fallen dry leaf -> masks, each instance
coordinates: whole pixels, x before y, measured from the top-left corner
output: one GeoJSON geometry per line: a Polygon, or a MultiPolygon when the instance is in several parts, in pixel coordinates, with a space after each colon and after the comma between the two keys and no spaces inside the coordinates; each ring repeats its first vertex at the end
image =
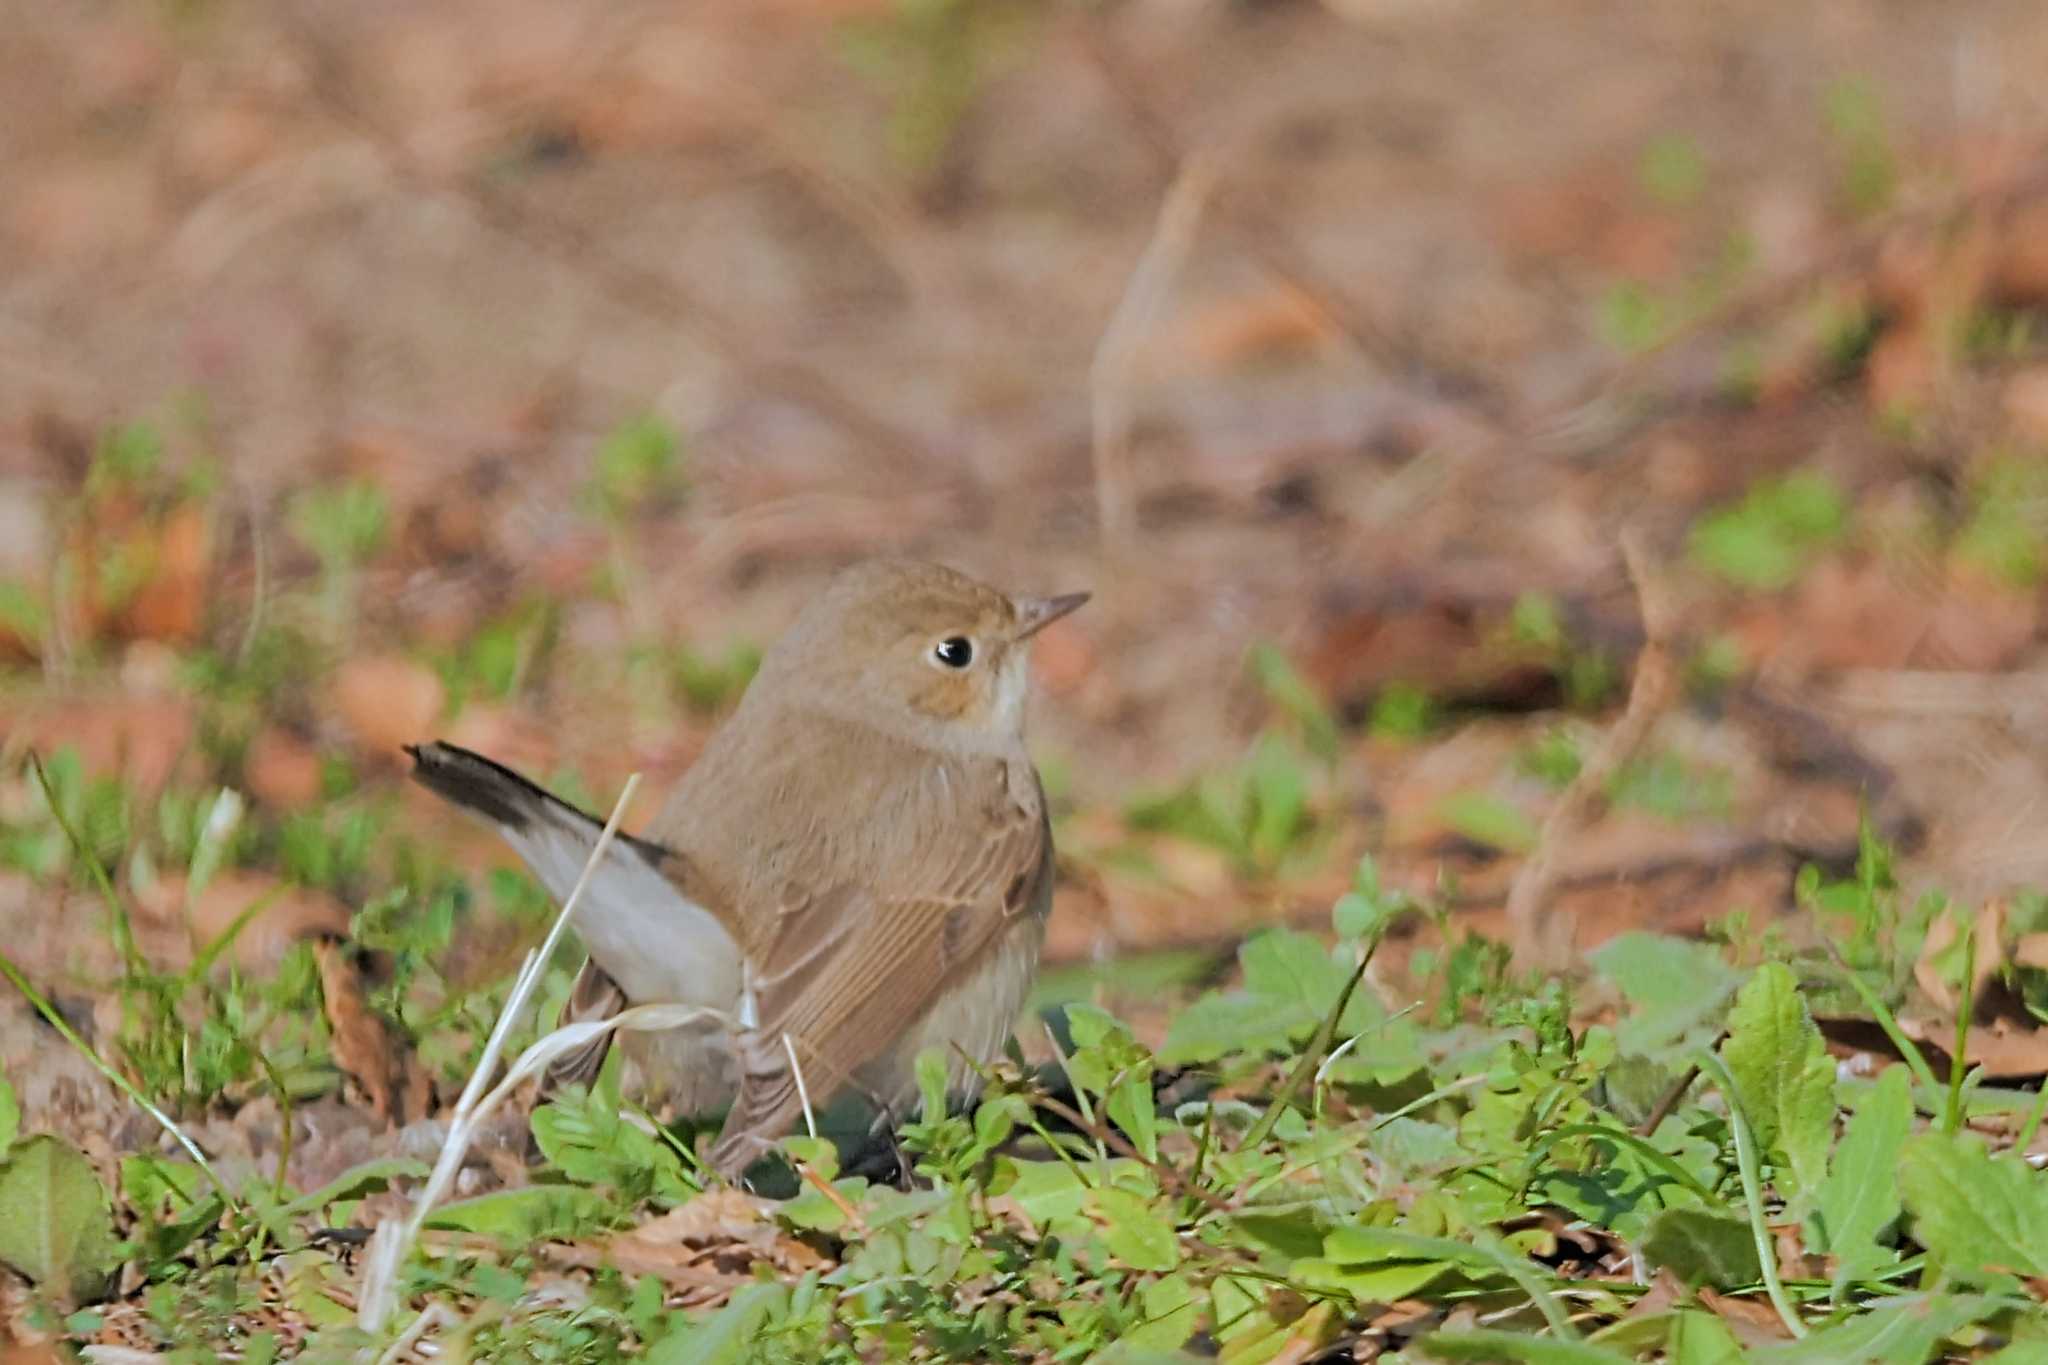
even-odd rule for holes
{"type": "Polygon", "coordinates": [[[324,939],[315,943],[314,949],[321,977],[323,999],[332,1037],[334,1062],[361,1086],[373,1112],[388,1124],[397,1122],[396,1104],[406,1064],[382,1022],[364,1003],[358,973],[338,943],[324,939]]]}
{"type": "Polygon", "coordinates": [[[727,1186],[706,1190],[679,1207],[615,1236],[614,1242],[630,1242],[644,1246],[668,1246],[726,1244],[736,1243],[768,1245],[777,1233],[771,1215],[772,1203],[727,1186]]]}
{"type": "Polygon", "coordinates": [[[2002,408],[2016,435],[2036,444],[2048,444],[2048,365],[2037,365],[2019,371],[2007,380],[2002,396],[2002,408]]]}
{"type": "MultiPolygon", "coordinates": [[[[1924,994],[1946,1014],[1953,1015],[1959,1003],[1954,988],[1943,975],[1937,960],[1955,944],[1961,933],[1953,916],[1945,913],[1930,926],[1914,969],[1915,980],[1924,994]]],[[[1984,904],[1976,918],[1971,992],[1973,1000],[1983,1000],[1985,985],[1997,971],[2003,959],[2002,932],[2005,903],[1995,900],[1984,904]]]]}
{"type": "MultiPolygon", "coordinates": [[[[2032,1028],[2002,1017],[1986,1025],[1973,1025],[1967,1037],[1965,1065],[1982,1067],[1988,1078],[1999,1079],[2048,1075],[2048,1030],[2032,1028]]],[[[1916,1042],[1929,1045],[1947,1053],[1954,1045],[1955,1021],[1951,1018],[1932,1020],[1902,1015],[1898,1021],[1901,1032],[1916,1042]]]]}
{"type": "Polygon", "coordinates": [[[74,748],[89,773],[118,775],[142,793],[153,795],[164,787],[186,751],[194,733],[195,709],[190,700],[175,696],[141,696],[119,693],[61,703],[16,717],[0,717],[0,728],[46,757],[66,747],[74,748]]]}
{"type": "Polygon", "coordinates": [[[1096,666],[1095,652],[1086,634],[1070,620],[1061,620],[1043,629],[1035,638],[1032,653],[1032,666],[1037,679],[1048,693],[1055,696],[1064,696],[1078,689],[1088,678],[1096,666]]]}
{"type": "Polygon", "coordinates": [[[446,706],[445,688],[438,674],[426,664],[402,655],[386,654],[351,659],[338,668],[328,692],[334,709],[368,751],[396,761],[403,745],[432,738],[432,728],[446,706]]]}
{"type": "Polygon", "coordinates": [[[482,753],[519,771],[538,775],[555,766],[556,748],[551,731],[536,715],[503,703],[473,703],[465,706],[440,736],[450,743],[482,753]]]}
{"type": "Polygon", "coordinates": [[[296,810],[314,803],[322,793],[323,773],[321,758],[309,743],[276,724],[264,725],[252,739],[244,757],[243,777],[251,793],[266,805],[281,810],[296,810]]]}
{"type": "Polygon", "coordinates": [[[196,500],[179,504],[169,511],[154,532],[150,576],[124,605],[114,627],[126,637],[182,643],[196,639],[203,624],[212,554],[211,524],[205,506],[196,500]]]}
{"type": "Polygon", "coordinates": [[[1915,412],[1925,408],[1936,397],[1939,375],[1935,345],[1930,328],[1910,321],[1887,328],[1870,351],[1865,368],[1866,398],[1872,410],[1883,415],[1915,412]]]}
{"type": "Polygon", "coordinates": [[[1941,594],[1933,605],[1924,637],[1912,660],[1916,666],[1988,673],[2013,666],[2032,643],[2040,627],[2041,599],[2034,590],[2017,588],[1978,565],[1951,557],[1941,594]]]}
{"type": "MultiPolygon", "coordinates": [[[[264,973],[274,970],[288,949],[298,941],[343,936],[348,932],[351,917],[347,908],[327,893],[294,885],[268,873],[229,868],[214,875],[195,900],[185,905],[185,916],[193,951],[197,952],[228,931],[242,914],[259,905],[235,938],[232,950],[235,963],[246,973],[264,973]]],[[[166,878],[166,883],[183,898],[183,878],[166,878]]]]}
{"type": "Polygon", "coordinates": [[[2048,200],[2038,199],[2021,206],[2005,218],[2001,234],[1993,249],[1989,286],[2000,301],[2014,305],[2030,305],[2048,302],[2048,200]]]}
{"type": "Polygon", "coordinates": [[[1790,1337],[1783,1321],[1769,1304],[1755,1299],[1726,1295],[1703,1285],[1697,1292],[1699,1302],[1722,1318],[1739,1341],[1746,1347],[1766,1346],[1786,1340],[1790,1337]]]}
{"type": "Polygon", "coordinates": [[[2014,944],[2011,957],[2015,964],[2040,970],[2048,970],[2048,933],[2037,932],[2020,936],[2014,944]]]}

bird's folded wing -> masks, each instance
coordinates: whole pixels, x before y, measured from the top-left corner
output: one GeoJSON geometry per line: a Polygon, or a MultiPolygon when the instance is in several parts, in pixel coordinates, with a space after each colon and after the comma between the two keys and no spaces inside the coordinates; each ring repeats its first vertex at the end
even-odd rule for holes
{"type": "Polygon", "coordinates": [[[926,870],[927,893],[887,896],[848,886],[835,887],[787,906],[753,979],[759,1026],[740,1043],[742,1088],[710,1157],[716,1168],[735,1177],[788,1128],[801,1111],[804,1096],[822,1106],[863,1066],[881,1056],[948,992],[1020,916],[1030,914],[1050,865],[1050,843],[1041,800],[999,807],[986,839],[962,844],[949,860],[926,870]]]}

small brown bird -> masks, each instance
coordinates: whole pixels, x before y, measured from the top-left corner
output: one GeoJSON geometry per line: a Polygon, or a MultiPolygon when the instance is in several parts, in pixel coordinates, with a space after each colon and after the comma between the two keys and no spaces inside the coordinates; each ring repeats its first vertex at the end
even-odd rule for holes
{"type": "MultiPolygon", "coordinates": [[[[571,1003],[582,1018],[615,1012],[623,1003],[675,1002],[710,1007],[738,1021],[739,1032],[712,1021],[627,1042],[651,1093],[690,1113],[732,1104],[710,1161],[735,1177],[790,1128],[805,1106],[856,1089],[891,1115],[915,1099],[914,1059],[927,1047],[949,1054],[955,1093],[972,1092],[973,1068],[998,1056],[1033,980],[1051,896],[1053,851],[1042,788],[1023,743],[1027,642],[1037,631],[1080,606],[1089,595],[1014,598],[940,565],[896,560],[867,563],[840,574],[768,652],[740,704],[685,775],[647,836],[616,839],[575,923],[591,954],[571,1003]]],[[[494,824],[558,900],[573,886],[602,823],[482,756],[438,742],[412,749],[417,781],[494,824]]],[[[583,1060],[586,1075],[602,1058],[601,1047],[583,1060]]]]}

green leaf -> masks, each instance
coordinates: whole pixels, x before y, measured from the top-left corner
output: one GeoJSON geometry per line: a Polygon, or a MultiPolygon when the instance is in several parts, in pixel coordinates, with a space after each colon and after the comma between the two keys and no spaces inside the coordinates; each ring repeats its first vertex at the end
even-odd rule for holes
{"type": "Polygon", "coordinates": [[[743,1365],[758,1360],[763,1328],[788,1311],[790,1296],[789,1286],[776,1282],[750,1284],[736,1291],[724,1306],[690,1329],[665,1337],[651,1347],[643,1358],[647,1365],[743,1365]]]}
{"type": "Polygon", "coordinates": [[[110,1197],[86,1158],[58,1138],[38,1134],[15,1145],[0,1170],[0,1261],[59,1297],[75,1301],[93,1296],[119,1261],[114,1235],[110,1197]]]}
{"type": "Polygon", "coordinates": [[[1995,1271],[2034,1276],[2048,1274],[2048,1178],[2014,1154],[1991,1157],[1981,1139],[1971,1134],[1946,1135],[1927,1132],[1906,1139],[1898,1168],[1898,1185],[1905,1208],[1913,1217],[1913,1235],[1950,1275],[1978,1280],[1995,1271]]]}
{"type": "Polygon", "coordinates": [[[1498,797],[1483,792],[1465,791],[1446,796],[1437,807],[1438,816],[1457,833],[1476,843],[1514,853],[1527,852],[1536,845],[1538,834],[1535,824],[1520,808],[1498,797]]]}
{"type": "Polygon", "coordinates": [[[1627,1365],[1633,1358],[1590,1344],[1495,1330],[1477,1330],[1460,1332],[1436,1332],[1416,1344],[1424,1358],[1449,1361],[1502,1362],[1526,1362],[1530,1365],[1627,1365]]]}
{"type": "Polygon", "coordinates": [[[1689,554],[1698,565],[1734,584],[1758,590],[1777,590],[1793,583],[1820,547],[1839,535],[1847,520],[1846,504],[1838,490],[1824,475],[1798,472],[1783,479],[1757,484],[1739,503],[1713,511],[1696,523],[1689,537],[1689,554]]]}
{"type": "Polygon", "coordinates": [[[1174,1066],[1209,1062],[1240,1052],[1259,1052],[1284,1046],[1292,1036],[1312,1030],[1320,1016],[1304,1003],[1284,1004],[1269,997],[1237,993],[1208,993],[1174,1015],[1166,1039],[1156,1056],[1161,1065],[1174,1066]]]}
{"type": "Polygon", "coordinates": [[[1662,1210],[1651,1219],[1639,1250],[1652,1267],[1668,1268],[1690,1288],[1704,1284],[1723,1291],[1755,1283],[1762,1277],[1754,1237],[1747,1219],[1703,1208],[1679,1207],[1662,1210]]]}
{"type": "Polygon", "coordinates": [[[1670,1365],[1738,1365],[1746,1358],[1741,1344],[1727,1324],[1717,1314],[1695,1310],[1682,1310],[1673,1314],[1665,1346],[1666,1358],[1670,1365]]]}
{"type": "MultiPolygon", "coordinates": [[[[1239,954],[1247,991],[1275,1002],[1301,1003],[1316,1022],[1333,1007],[1351,977],[1353,967],[1337,960],[1323,942],[1305,933],[1281,929],[1260,934],[1245,942],[1239,954]]],[[[1374,1023],[1378,1010],[1364,999],[1369,992],[1354,992],[1339,1032],[1354,1032],[1374,1023]]]]}
{"type": "Polygon", "coordinates": [[[479,1233],[514,1245],[550,1237],[569,1237],[588,1232],[605,1222],[606,1202],[593,1191],[581,1187],[558,1185],[535,1185],[493,1192],[441,1206],[426,1221],[426,1227],[479,1233]]]}
{"type": "Polygon", "coordinates": [[[1112,1255],[1134,1269],[1162,1271],[1172,1270],[1179,1264],[1181,1253],[1179,1241],[1172,1224],[1153,1203],[1132,1192],[1110,1188],[1098,1188],[1090,1193],[1090,1203],[1104,1221],[1103,1242],[1112,1255]]]}
{"type": "Polygon", "coordinates": [[[4,1158],[18,1135],[21,1115],[18,1100],[13,1089],[4,1076],[0,1076],[0,1158],[4,1158]]]}
{"type": "Polygon", "coordinates": [[[1184,1276],[1176,1274],[1163,1277],[1146,1284],[1140,1292],[1139,1301],[1145,1319],[1127,1331],[1122,1341],[1135,1349],[1165,1352],[1177,1351],[1189,1340],[1196,1325],[1195,1294],[1184,1276]]]}
{"type": "Polygon", "coordinates": [[[1454,1268],[1444,1260],[1392,1259],[1376,1263],[1341,1262],[1324,1257],[1299,1259],[1290,1270],[1290,1279],[1304,1288],[1327,1293],[1342,1293],[1358,1303],[1390,1303],[1411,1297],[1454,1268]]]}
{"type": "Polygon", "coordinates": [[[1617,986],[1635,1007],[1616,1025],[1617,1042],[1624,1053],[1655,1055],[1684,1043],[1687,1035],[1714,1020],[1742,979],[1712,945],[1633,930],[1605,943],[1590,955],[1593,966],[1602,976],[1617,986]]]}
{"type": "Polygon", "coordinates": [[[1798,1342],[1752,1350],[1748,1359],[1761,1365],[1836,1365],[1840,1362],[1880,1362],[1884,1365],[1921,1365],[1934,1356],[1940,1343],[1961,1329],[2012,1306],[2010,1300],[1952,1293],[1932,1293],[1892,1299],[1880,1308],[1813,1333],[1798,1342]]]}
{"type": "MultiPolygon", "coordinates": [[[[1067,1163],[1056,1161],[1024,1161],[1017,1164],[1017,1179],[1007,1192],[1009,1198],[1041,1231],[1080,1229],[1084,1234],[1087,1226],[1081,1215],[1087,1207],[1091,1189],[1067,1163]]],[[[1118,1174],[1140,1169],[1136,1163],[1124,1158],[1113,1158],[1106,1166],[1096,1162],[1089,1170],[1101,1172],[1103,1180],[1115,1179],[1118,1174]]]]}
{"type": "Polygon", "coordinates": [[[1794,972],[1782,963],[1766,963],[1741,990],[1728,1021],[1729,1037],[1722,1051],[1760,1146],[1773,1154],[1781,1182],[1790,1188],[1795,1216],[1802,1213],[1825,1177],[1836,1109],[1834,1064],[1800,993],[1794,972]]]}
{"type": "Polygon", "coordinates": [[[377,1158],[352,1167],[321,1188],[291,1201],[280,1211],[290,1218],[315,1213],[337,1202],[352,1200],[383,1191],[393,1179],[423,1179],[432,1173],[427,1163],[408,1158],[377,1158]]]}
{"type": "Polygon", "coordinates": [[[1303,744],[1317,758],[1329,760],[1336,756],[1340,744],[1336,722],[1325,700],[1281,651],[1268,643],[1253,646],[1250,659],[1253,671],[1268,697],[1300,727],[1303,744]]]}
{"type": "Polygon", "coordinates": [[[1909,1074],[1903,1066],[1891,1066],[1881,1073],[1874,1087],[1864,1096],[1838,1147],[1829,1176],[1818,1192],[1813,1218],[1812,1250],[1837,1257],[1836,1285],[1840,1286],[1868,1275],[1890,1263],[1894,1255],[1878,1241],[1902,1212],[1897,1179],[1901,1153],[1914,1117],[1909,1074]]]}
{"type": "Polygon", "coordinates": [[[673,1205],[691,1197],[698,1188],[683,1169],[679,1156],[664,1142],[631,1123],[597,1093],[566,1090],[552,1102],[535,1109],[530,1121],[535,1141],[546,1160],[577,1184],[611,1187],[631,1201],[651,1195],[673,1205]]]}

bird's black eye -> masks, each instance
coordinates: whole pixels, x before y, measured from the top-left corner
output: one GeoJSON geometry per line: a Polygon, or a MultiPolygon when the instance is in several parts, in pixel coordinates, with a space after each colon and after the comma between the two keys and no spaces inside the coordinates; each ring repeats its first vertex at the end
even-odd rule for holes
{"type": "Polygon", "coordinates": [[[972,662],[974,651],[972,642],[964,636],[954,636],[943,639],[933,646],[933,657],[940,663],[952,669],[964,669],[972,662]]]}

